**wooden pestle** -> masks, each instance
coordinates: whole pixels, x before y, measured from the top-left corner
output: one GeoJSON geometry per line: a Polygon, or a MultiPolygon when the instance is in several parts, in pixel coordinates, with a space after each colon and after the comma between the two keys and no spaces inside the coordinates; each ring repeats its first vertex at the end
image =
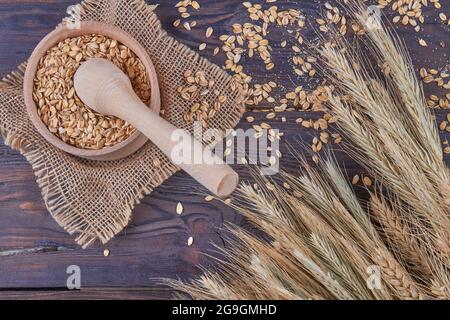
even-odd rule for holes
{"type": "Polygon", "coordinates": [[[239,181],[238,175],[231,167],[227,165],[208,148],[206,148],[198,141],[185,131],[177,128],[162,118],[142,102],[135,93],[128,77],[117,67],[111,62],[105,59],[94,58],[83,63],[77,71],[74,77],[74,86],[77,94],[84,103],[97,112],[118,117],[128,122],[151,140],[164,154],[206,188],[220,198],[224,198],[230,195],[235,189],[239,181]],[[172,159],[172,151],[181,141],[172,141],[172,134],[177,130],[177,138],[181,138],[186,144],[190,144],[191,155],[189,163],[172,159]],[[214,161],[194,162],[194,152],[203,154],[199,155],[214,161]]]}

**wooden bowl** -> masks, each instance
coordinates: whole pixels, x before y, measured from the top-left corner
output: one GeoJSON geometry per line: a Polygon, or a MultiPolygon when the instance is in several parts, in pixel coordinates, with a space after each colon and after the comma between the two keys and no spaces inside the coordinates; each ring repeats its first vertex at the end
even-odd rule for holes
{"type": "Polygon", "coordinates": [[[64,151],[73,155],[88,159],[104,161],[116,160],[127,156],[135,152],[143,146],[148,140],[144,135],[137,131],[125,140],[113,146],[104,148],[97,150],[91,150],[78,148],[66,143],[50,132],[46,125],[42,122],[38,114],[36,104],[33,99],[34,81],[40,59],[45,55],[48,50],[67,38],[75,37],[87,34],[97,34],[106,36],[122,43],[133,51],[142,62],[146,69],[150,83],[151,89],[151,101],[149,107],[159,115],[161,104],[159,86],[156,71],[150,58],[144,48],[130,35],[122,30],[112,26],[97,22],[89,21],[81,22],[81,28],[77,29],[73,29],[66,25],[62,24],[44,38],[38,45],[33,52],[28,62],[24,79],[24,98],[28,114],[37,131],[50,143],[56,147],[64,151]]]}

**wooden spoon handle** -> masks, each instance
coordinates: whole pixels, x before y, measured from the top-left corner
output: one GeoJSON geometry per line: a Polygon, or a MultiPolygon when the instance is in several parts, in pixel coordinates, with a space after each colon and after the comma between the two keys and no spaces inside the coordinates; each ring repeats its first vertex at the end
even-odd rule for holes
{"type": "Polygon", "coordinates": [[[131,124],[147,137],[166,155],[177,165],[210,191],[220,198],[224,198],[230,195],[234,191],[238,184],[239,180],[239,176],[230,166],[225,164],[222,159],[215,155],[209,148],[205,147],[197,140],[185,131],[177,128],[167,121],[162,118],[150,109],[135,95],[122,95],[109,102],[117,105],[116,112],[117,116],[131,124]],[[181,148],[184,152],[183,156],[186,161],[180,161],[179,157],[181,148]]]}

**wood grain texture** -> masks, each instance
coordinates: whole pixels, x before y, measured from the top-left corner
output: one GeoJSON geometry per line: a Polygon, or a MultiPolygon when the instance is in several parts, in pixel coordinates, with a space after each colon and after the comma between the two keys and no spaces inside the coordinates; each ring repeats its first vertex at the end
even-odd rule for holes
{"type": "MultiPolygon", "coordinates": [[[[199,265],[208,265],[212,263],[203,253],[214,254],[213,244],[224,246],[224,221],[244,225],[242,218],[225,205],[217,201],[205,202],[202,193],[206,191],[184,173],[176,174],[137,206],[130,224],[125,230],[106,246],[110,251],[108,258],[103,255],[104,246],[96,245],[83,251],[74,243],[73,238],[57,225],[46,210],[30,166],[21,155],[0,143],[0,299],[9,298],[51,299],[58,298],[78,299],[115,298],[152,299],[170,297],[170,292],[154,288],[159,277],[173,277],[188,278],[200,274],[199,265]],[[82,291],[74,292],[65,291],[67,277],[66,270],[69,265],[81,266],[82,291]],[[182,202],[185,210],[181,217],[174,212],[178,201],[182,202]],[[187,247],[187,240],[192,234],[195,240],[193,246],[187,247]]],[[[5,75],[26,59],[40,39],[52,29],[65,14],[66,7],[74,2],[65,0],[35,1],[0,0],[0,75],[5,75]]],[[[212,50],[219,45],[218,34],[227,33],[233,23],[245,21],[246,13],[240,5],[241,1],[231,0],[223,1],[201,0],[202,9],[194,16],[198,23],[192,32],[174,28],[171,23],[179,17],[173,6],[177,1],[162,1],[157,11],[164,28],[174,37],[195,49],[203,41],[209,45],[202,54],[221,66],[225,58],[221,55],[212,56],[212,50]],[[215,28],[214,37],[205,40],[204,33],[210,24],[215,28]]],[[[439,48],[439,41],[448,38],[448,28],[433,18],[424,28],[429,49],[417,46],[418,35],[409,28],[397,28],[403,40],[408,44],[415,66],[442,68],[448,60],[448,49],[439,48]]],[[[317,117],[321,115],[301,112],[281,113],[276,119],[264,120],[285,133],[281,149],[285,155],[281,163],[283,168],[294,173],[297,169],[296,161],[287,155],[287,145],[302,142],[308,145],[314,133],[296,124],[294,119],[317,117]]],[[[260,61],[248,61],[248,73],[255,75],[256,82],[265,82],[274,79],[285,88],[292,88],[295,83],[313,87],[314,83],[292,76],[291,65],[282,61],[289,58],[291,50],[276,48],[279,68],[269,78],[262,70],[260,61]]],[[[337,148],[336,157],[349,176],[361,173],[361,169],[337,148]]],[[[307,0],[295,2],[309,17],[319,15],[317,1],[307,0]]],[[[284,37],[282,30],[275,30],[269,35],[276,44],[284,37]]],[[[426,94],[443,94],[433,85],[425,87],[426,94]]],[[[243,179],[249,178],[247,169],[237,165],[237,169],[243,179]]],[[[439,122],[445,119],[447,111],[438,111],[436,115],[439,122]]],[[[261,122],[263,113],[248,113],[256,118],[255,122],[261,122]]],[[[292,5],[293,1],[280,1],[279,6],[292,5]]],[[[249,124],[242,120],[238,127],[249,128],[249,124]]],[[[309,28],[304,36],[314,36],[309,28]]],[[[441,133],[444,140],[449,138],[448,134],[441,133]]]]}
{"type": "MultiPolygon", "coordinates": [[[[39,67],[41,58],[45,55],[47,51],[65,39],[95,33],[103,35],[116,40],[125,45],[133,51],[139,59],[145,68],[150,86],[155,89],[152,92],[149,106],[151,110],[157,114],[160,114],[161,100],[158,80],[155,68],[152,61],[144,47],[122,30],[111,25],[91,21],[80,23],[80,28],[75,29],[67,26],[62,26],[49,33],[45,37],[36,47],[28,60],[24,78],[24,99],[28,115],[38,132],[50,143],[57,148],[76,156],[88,159],[105,161],[121,159],[134,153],[142,147],[147,141],[139,131],[134,132],[131,136],[120,143],[110,147],[97,150],[77,148],[63,141],[50,132],[39,116],[36,103],[33,97],[33,93],[35,86],[34,79],[39,67]]],[[[130,90],[134,93],[130,85],[130,90]]],[[[124,78],[129,81],[125,75],[124,78]]],[[[137,96],[136,99],[141,102],[137,96]]],[[[109,114],[113,113],[102,112],[109,114]]]]}

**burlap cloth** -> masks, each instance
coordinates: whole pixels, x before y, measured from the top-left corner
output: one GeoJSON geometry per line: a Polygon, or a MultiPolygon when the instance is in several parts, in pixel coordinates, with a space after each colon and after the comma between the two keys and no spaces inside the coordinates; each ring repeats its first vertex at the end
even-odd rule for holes
{"type": "MultiPolygon", "coordinates": [[[[149,142],[140,150],[127,158],[118,161],[104,162],[90,161],[75,157],[58,150],[48,143],[37,133],[27,115],[22,91],[24,64],[0,82],[0,130],[6,144],[20,151],[31,164],[48,210],[59,225],[72,235],[76,235],[76,242],[85,248],[98,239],[103,243],[108,242],[128,224],[133,207],[146,194],[150,193],[178,170],[159,150],[156,146],[149,142]],[[153,165],[159,162],[154,159],[159,159],[160,166],[153,165]]],[[[182,99],[176,91],[182,84],[184,70],[204,70],[209,78],[215,80],[215,88],[228,98],[209,126],[223,131],[236,125],[243,113],[242,94],[240,88],[232,90],[232,77],[218,67],[166,34],[154,12],[155,6],[148,5],[142,0],[87,0],[78,5],[82,12],[81,19],[99,21],[114,25],[129,33],[146,48],[155,65],[159,78],[162,101],[162,106],[165,110],[165,118],[176,126],[193,132],[193,125],[187,125],[182,117],[183,113],[190,109],[191,105],[182,99]]]]}

